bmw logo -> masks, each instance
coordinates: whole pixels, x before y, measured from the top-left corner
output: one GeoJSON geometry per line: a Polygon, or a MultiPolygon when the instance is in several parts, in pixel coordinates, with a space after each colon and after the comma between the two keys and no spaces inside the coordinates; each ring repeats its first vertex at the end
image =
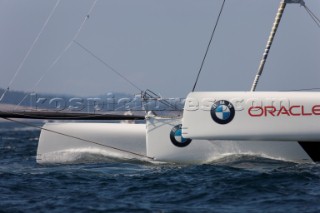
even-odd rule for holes
{"type": "Polygon", "coordinates": [[[214,103],[211,108],[211,116],[214,121],[219,124],[226,124],[232,121],[235,115],[235,110],[233,105],[229,102],[225,100],[219,100],[214,103]]]}
{"type": "Polygon", "coordinates": [[[190,144],[192,140],[187,138],[183,138],[182,135],[182,131],[181,129],[182,125],[180,124],[181,125],[177,125],[173,127],[170,133],[170,139],[173,144],[178,147],[185,147],[190,144]]]}

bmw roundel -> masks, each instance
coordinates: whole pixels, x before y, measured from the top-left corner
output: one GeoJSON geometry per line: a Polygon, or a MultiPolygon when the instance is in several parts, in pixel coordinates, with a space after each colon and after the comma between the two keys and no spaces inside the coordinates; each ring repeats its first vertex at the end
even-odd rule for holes
{"type": "Polygon", "coordinates": [[[219,124],[226,124],[232,121],[235,115],[235,111],[234,107],[229,101],[223,100],[219,100],[214,103],[211,108],[211,116],[214,121],[219,124]]]}
{"type": "Polygon", "coordinates": [[[192,140],[187,138],[182,137],[182,131],[181,129],[182,125],[180,124],[173,127],[170,133],[170,139],[173,144],[178,147],[185,147],[190,144],[192,140]]]}

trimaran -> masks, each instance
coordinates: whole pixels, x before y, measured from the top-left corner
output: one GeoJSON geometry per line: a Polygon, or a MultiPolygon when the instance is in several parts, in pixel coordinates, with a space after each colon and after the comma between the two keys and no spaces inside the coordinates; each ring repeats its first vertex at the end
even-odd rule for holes
{"type": "MultiPolygon", "coordinates": [[[[72,122],[66,123],[47,123],[42,127],[38,145],[37,158],[37,163],[56,162],[64,161],[58,157],[76,152],[80,153],[91,152],[107,153],[112,156],[120,156],[130,158],[139,158],[164,162],[187,163],[204,163],[228,154],[250,154],[266,156],[274,158],[292,161],[320,161],[320,130],[318,126],[320,122],[320,92],[254,92],[265,63],[284,10],[287,3],[296,3],[306,6],[302,0],[282,0],[272,28],[268,42],[261,61],[259,69],[252,86],[251,91],[245,92],[197,92],[193,91],[187,96],[182,115],[174,117],[159,116],[156,112],[149,111],[143,116],[132,115],[57,113],[51,112],[1,112],[0,117],[24,124],[31,125],[20,120],[12,120],[12,118],[80,120],[145,120],[145,123],[72,122]]],[[[158,98],[149,93],[144,93],[150,98],[158,98]]],[[[316,16],[313,16],[314,20],[318,20],[316,16]]]]}

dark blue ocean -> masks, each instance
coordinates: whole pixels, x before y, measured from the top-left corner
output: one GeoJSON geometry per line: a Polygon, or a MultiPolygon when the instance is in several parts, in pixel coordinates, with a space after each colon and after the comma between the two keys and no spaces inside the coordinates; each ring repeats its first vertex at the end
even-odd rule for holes
{"type": "Polygon", "coordinates": [[[234,155],[203,165],[152,164],[137,160],[112,159],[105,156],[88,156],[71,164],[56,164],[40,165],[36,163],[36,153],[39,130],[11,123],[0,123],[0,212],[160,212],[291,212],[320,212],[320,164],[301,164],[275,160],[253,156],[234,155]]]}

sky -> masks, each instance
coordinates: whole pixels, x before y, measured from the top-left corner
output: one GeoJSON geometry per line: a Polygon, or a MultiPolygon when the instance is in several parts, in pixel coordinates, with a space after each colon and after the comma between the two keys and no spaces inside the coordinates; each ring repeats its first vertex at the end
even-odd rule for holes
{"type": "MultiPolygon", "coordinates": [[[[184,97],[191,91],[223,0],[98,0],[76,40],[78,42],[143,90],[149,89],[166,97],[184,97]]],[[[47,70],[72,39],[86,16],[94,0],[61,0],[43,32],[10,87],[11,90],[91,96],[104,94],[108,92],[123,92],[133,94],[140,93],[137,89],[121,78],[74,42],[52,69],[47,70]],[[43,79],[37,84],[43,74],[43,79]]],[[[226,0],[225,7],[195,91],[248,91],[256,74],[280,0],[226,0]]],[[[320,30],[304,9],[297,4],[288,4],[273,45],[263,74],[256,91],[288,90],[320,87],[320,30]]],[[[7,87],[57,1],[53,0],[0,0],[0,88],[7,87]]],[[[305,0],[306,5],[320,18],[320,0],[305,0]]]]}

